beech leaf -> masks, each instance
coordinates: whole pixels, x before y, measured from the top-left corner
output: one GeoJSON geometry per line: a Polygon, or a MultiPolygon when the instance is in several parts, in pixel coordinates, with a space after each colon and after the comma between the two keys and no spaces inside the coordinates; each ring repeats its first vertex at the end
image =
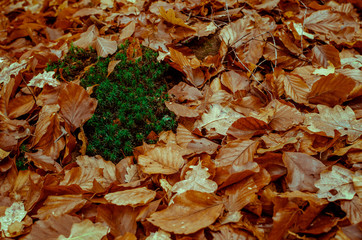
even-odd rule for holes
{"type": "Polygon", "coordinates": [[[174,197],[174,203],[165,209],[154,213],[146,220],[166,231],[178,234],[188,234],[193,233],[210,225],[219,217],[223,210],[223,204],[219,198],[212,194],[199,192],[190,190],[174,197]]]}

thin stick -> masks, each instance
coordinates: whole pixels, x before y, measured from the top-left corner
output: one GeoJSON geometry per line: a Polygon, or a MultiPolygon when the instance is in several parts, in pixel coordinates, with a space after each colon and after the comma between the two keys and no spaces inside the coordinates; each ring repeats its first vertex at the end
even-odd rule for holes
{"type": "Polygon", "coordinates": [[[301,53],[302,55],[304,50],[303,45],[303,34],[305,23],[305,19],[308,7],[302,2],[304,1],[299,1],[305,8],[305,10],[303,18],[302,30],[301,37],[301,53]]]}

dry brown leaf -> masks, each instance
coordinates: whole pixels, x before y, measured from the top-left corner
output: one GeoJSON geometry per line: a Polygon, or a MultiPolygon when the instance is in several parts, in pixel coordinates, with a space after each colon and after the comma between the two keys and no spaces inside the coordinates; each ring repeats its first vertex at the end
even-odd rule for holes
{"type": "Polygon", "coordinates": [[[242,209],[248,204],[252,202],[257,199],[257,195],[256,194],[259,190],[253,179],[250,177],[246,179],[245,179],[226,188],[225,193],[225,207],[227,211],[231,212],[238,211],[242,209]]]}
{"type": "Polygon", "coordinates": [[[358,224],[362,222],[362,202],[361,198],[356,195],[356,196],[353,197],[353,199],[348,201],[346,200],[341,201],[341,206],[342,210],[346,213],[347,217],[353,225],[354,224],[358,224]]]}
{"type": "Polygon", "coordinates": [[[171,147],[157,147],[147,152],[145,155],[140,155],[138,158],[138,164],[140,165],[143,172],[149,174],[173,174],[179,171],[179,169],[183,166],[185,162],[180,152],[176,151],[171,147]]]}
{"type": "Polygon", "coordinates": [[[258,141],[248,140],[233,140],[235,141],[231,141],[222,147],[219,151],[215,159],[215,165],[218,167],[234,165],[237,166],[242,165],[248,162],[252,162],[253,161],[253,157],[258,145],[258,141]]]}
{"type": "Polygon", "coordinates": [[[348,96],[355,86],[356,82],[352,79],[341,74],[330,74],[327,76],[323,77],[314,83],[310,92],[308,96],[308,101],[313,104],[323,104],[332,107],[336,105],[341,104],[347,100],[348,96]]]}
{"type": "Polygon", "coordinates": [[[155,198],[156,194],[156,192],[148,189],[144,187],[140,188],[138,188],[121,191],[106,194],[104,197],[107,201],[113,204],[120,206],[130,206],[134,207],[144,205],[150,202],[155,198]]]}
{"type": "Polygon", "coordinates": [[[23,115],[26,114],[32,110],[35,104],[35,103],[34,99],[32,95],[23,95],[13,99],[9,102],[8,109],[8,114],[9,118],[13,119],[23,115]]]}
{"type": "Polygon", "coordinates": [[[188,106],[172,102],[170,102],[166,101],[165,104],[168,109],[173,112],[178,116],[191,118],[198,117],[200,114],[199,110],[192,107],[188,107],[188,106]]]}
{"type": "Polygon", "coordinates": [[[60,90],[59,96],[58,103],[60,107],[60,113],[64,118],[71,126],[73,131],[77,128],[84,124],[86,121],[90,119],[95,111],[97,104],[97,100],[90,97],[88,93],[84,89],[84,88],[74,83],[70,82],[64,88],[60,90]]]}
{"type": "Polygon", "coordinates": [[[39,118],[36,126],[33,140],[32,147],[43,150],[41,153],[48,156],[55,160],[57,159],[60,153],[65,147],[65,140],[63,136],[63,131],[60,125],[62,120],[58,113],[59,109],[59,105],[56,104],[52,105],[47,105],[42,108],[39,114],[39,118]]]}
{"type": "Polygon", "coordinates": [[[315,158],[304,153],[294,152],[283,152],[283,161],[288,170],[288,173],[286,177],[286,181],[290,190],[293,191],[304,191],[315,192],[318,190],[314,185],[315,181],[319,180],[319,173],[325,169],[325,165],[319,160],[315,158]]]}
{"type": "Polygon", "coordinates": [[[309,130],[315,133],[323,132],[326,136],[331,137],[335,137],[335,130],[341,133],[341,137],[347,135],[349,142],[353,142],[359,138],[362,134],[362,119],[356,120],[355,114],[353,110],[348,106],[344,109],[338,105],[333,108],[328,107],[323,105],[317,105],[319,113],[314,113],[306,114],[306,118],[304,122],[308,129],[309,130]]]}
{"type": "Polygon", "coordinates": [[[178,102],[190,101],[194,101],[202,99],[203,95],[198,89],[189,85],[184,82],[181,82],[168,91],[169,96],[172,98],[176,98],[178,102]]]}
{"type": "Polygon", "coordinates": [[[29,152],[25,153],[25,157],[29,160],[27,161],[32,161],[37,167],[46,171],[58,172],[62,171],[62,166],[61,168],[60,164],[55,161],[55,158],[53,158],[44,154],[42,149],[41,149],[34,153],[29,152]]]}
{"type": "Polygon", "coordinates": [[[340,67],[341,63],[340,64],[339,52],[336,48],[330,45],[316,45],[312,50],[313,56],[313,60],[315,60],[317,64],[318,64],[323,67],[326,68],[330,65],[329,62],[333,64],[334,67],[340,67]]]}
{"type": "Polygon", "coordinates": [[[87,203],[87,202],[86,198],[85,200],[82,195],[64,195],[56,196],[50,195],[52,196],[48,196],[43,205],[39,210],[38,208],[37,214],[34,216],[40,219],[46,219],[52,216],[57,217],[65,214],[72,213],[73,213],[79,210],[87,203]]]}
{"type": "Polygon", "coordinates": [[[241,74],[238,73],[234,71],[229,71],[227,72],[222,73],[221,78],[221,83],[226,87],[234,94],[238,91],[244,90],[245,91],[249,91],[250,81],[249,79],[245,73],[241,74]]]}
{"type": "Polygon", "coordinates": [[[303,114],[301,113],[295,108],[285,104],[278,100],[272,100],[265,108],[261,109],[259,114],[253,113],[249,115],[260,120],[268,123],[271,128],[277,131],[285,131],[303,122],[304,118],[303,114]]]}
{"type": "Polygon", "coordinates": [[[219,217],[223,210],[223,205],[221,200],[216,195],[194,191],[188,191],[174,197],[174,204],[163,210],[154,213],[146,220],[166,231],[178,234],[188,234],[193,233],[210,225],[219,217]]]}
{"type": "MultiPolygon", "coordinates": [[[[102,222],[107,225],[108,225],[110,229],[110,233],[114,236],[119,236],[128,233],[136,234],[137,227],[136,218],[139,211],[133,207],[125,206],[119,206],[111,204],[100,204],[97,209],[97,221],[102,222]]],[[[131,240],[132,239],[126,239],[131,240]]]]}
{"type": "Polygon", "coordinates": [[[81,221],[78,217],[67,215],[66,214],[58,217],[55,217],[51,216],[46,220],[42,220],[36,221],[33,225],[29,234],[25,236],[24,240],[28,240],[49,239],[55,239],[61,235],[68,236],[69,236],[71,228],[74,223],[78,223],[81,221]]]}

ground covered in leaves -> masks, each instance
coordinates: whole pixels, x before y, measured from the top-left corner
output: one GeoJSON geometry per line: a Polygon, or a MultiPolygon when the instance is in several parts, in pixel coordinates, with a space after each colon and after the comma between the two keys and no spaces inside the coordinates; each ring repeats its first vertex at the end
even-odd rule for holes
{"type": "MultiPolygon", "coordinates": [[[[65,1],[1,0],[0,16],[0,234],[3,239],[245,239],[362,239],[362,70],[361,2],[357,0],[345,1],[281,0],[212,0],[160,1],[132,0],[65,1]],[[97,110],[98,102],[92,95],[99,83],[87,87],[81,84],[82,78],[95,63],[90,58],[77,65],[46,71],[48,62],[62,60],[73,46],[85,49],[92,47],[100,59],[116,55],[124,41],[135,43],[125,57],[135,61],[144,51],[142,45],[157,52],[157,58],[183,74],[183,79],[167,92],[170,98],[164,105],[177,116],[177,131],[164,131],[152,137],[159,140],[154,144],[145,143],[134,148],[131,156],[111,160],[105,155],[87,156],[86,150],[88,143],[83,127],[97,110]],[[77,71],[76,78],[70,78],[68,72],[77,71]]],[[[112,74],[118,63],[108,62],[107,75],[112,74]]]]}

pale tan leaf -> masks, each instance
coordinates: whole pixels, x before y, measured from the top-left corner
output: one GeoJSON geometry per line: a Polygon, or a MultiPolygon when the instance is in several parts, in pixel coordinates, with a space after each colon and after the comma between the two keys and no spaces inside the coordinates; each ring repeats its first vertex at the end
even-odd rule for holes
{"type": "Polygon", "coordinates": [[[166,101],[165,104],[168,109],[173,112],[178,116],[185,117],[194,118],[192,117],[197,117],[200,115],[199,110],[195,109],[196,108],[189,107],[185,105],[166,101]]]}
{"type": "Polygon", "coordinates": [[[235,121],[243,116],[229,107],[224,107],[219,104],[212,104],[209,106],[209,110],[202,115],[201,119],[196,121],[194,125],[195,129],[196,128],[202,129],[203,128],[207,130],[207,136],[211,136],[219,134],[222,135],[226,135],[228,129],[235,121]]]}
{"type": "Polygon", "coordinates": [[[94,42],[99,35],[99,33],[98,28],[94,25],[90,25],[92,26],[88,27],[87,31],[81,34],[79,39],[73,43],[74,45],[75,46],[86,49],[89,47],[94,45],[94,42]]]}
{"type": "Polygon", "coordinates": [[[13,63],[9,66],[3,68],[0,73],[0,84],[4,83],[4,85],[8,85],[7,84],[10,80],[11,76],[16,76],[21,70],[25,69],[28,63],[24,60],[23,59],[20,63],[16,62],[13,63]]]}
{"type": "Polygon", "coordinates": [[[9,228],[13,223],[17,222],[21,222],[26,215],[27,215],[27,211],[25,211],[24,204],[21,202],[14,202],[11,206],[6,208],[4,216],[0,217],[0,223],[1,227],[0,230],[4,232],[7,237],[9,233],[9,231],[8,233],[9,228]]]}
{"type": "Polygon", "coordinates": [[[113,60],[109,62],[107,70],[107,78],[114,70],[114,69],[119,62],[121,62],[121,60],[113,60]]]}
{"type": "Polygon", "coordinates": [[[29,81],[28,86],[34,86],[39,88],[43,88],[47,83],[49,86],[56,87],[60,85],[60,84],[58,80],[54,78],[55,71],[48,71],[50,72],[45,71],[42,73],[40,73],[36,76],[35,76],[29,81]]]}
{"type": "Polygon", "coordinates": [[[144,205],[150,202],[155,198],[156,194],[156,192],[148,189],[146,187],[142,187],[142,188],[131,189],[127,190],[110,193],[106,194],[104,197],[107,201],[113,204],[121,206],[126,206],[128,205],[134,207],[144,205]]]}
{"type": "Polygon", "coordinates": [[[87,200],[82,197],[84,196],[80,195],[64,195],[56,196],[50,195],[52,196],[48,196],[41,208],[37,210],[37,215],[34,216],[41,219],[46,219],[51,216],[55,217],[60,216],[64,214],[73,213],[79,210],[86,204],[87,200]]]}
{"type": "Polygon", "coordinates": [[[189,190],[193,190],[201,192],[212,193],[216,191],[218,187],[217,183],[209,179],[210,175],[208,172],[208,168],[202,166],[201,162],[197,165],[190,166],[191,170],[186,172],[185,180],[180,181],[175,183],[172,188],[172,192],[177,192],[175,193],[180,194],[189,190]]]}
{"type": "Polygon", "coordinates": [[[320,189],[317,193],[319,198],[327,198],[331,202],[344,199],[349,200],[353,198],[356,193],[353,187],[353,182],[352,180],[353,172],[343,167],[338,166],[334,165],[331,171],[325,171],[320,174],[320,180],[316,181],[315,186],[320,189]]]}
{"type": "Polygon", "coordinates": [[[164,8],[161,6],[159,10],[160,14],[160,16],[168,22],[173,24],[176,25],[191,29],[191,30],[195,30],[194,29],[186,24],[185,23],[181,18],[177,18],[176,15],[175,11],[172,9],[170,9],[166,12],[164,8]]]}
{"type": "Polygon", "coordinates": [[[173,174],[179,171],[179,170],[184,164],[184,160],[180,152],[176,151],[171,147],[157,147],[147,152],[145,155],[140,155],[138,158],[138,163],[141,167],[143,172],[150,174],[173,174]]]}
{"type": "MultiPolygon", "coordinates": [[[[354,175],[352,179],[353,181],[353,185],[356,192],[359,197],[362,198],[362,174],[359,174],[358,176],[357,171],[355,175],[354,175]]],[[[359,154],[361,154],[360,152],[359,154]]]]}
{"type": "Polygon", "coordinates": [[[171,239],[171,234],[160,229],[156,232],[152,232],[145,240],[171,240],[172,238],[171,239]]]}
{"type": "Polygon", "coordinates": [[[117,50],[117,43],[116,41],[112,41],[101,37],[98,37],[95,41],[95,48],[97,52],[98,56],[105,58],[106,56],[114,54],[117,50]]]}
{"type": "Polygon", "coordinates": [[[66,237],[62,235],[57,238],[57,240],[100,240],[109,232],[109,228],[98,222],[97,223],[93,223],[88,219],[86,219],[79,223],[74,223],[71,230],[69,237],[66,237]]]}
{"type": "Polygon", "coordinates": [[[132,22],[127,25],[127,26],[123,28],[119,36],[119,39],[122,40],[126,39],[132,36],[135,30],[136,24],[136,22],[134,21],[130,21],[132,22]]]}
{"type": "Polygon", "coordinates": [[[147,220],[153,224],[168,232],[173,232],[177,234],[188,234],[193,233],[210,225],[219,217],[223,210],[223,205],[220,199],[216,196],[212,194],[199,192],[190,190],[174,197],[174,203],[163,210],[153,213],[147,220]]]}
{"type": "Polygon", "coordinates": [[[328,107],[323,105],[317,105],[319,113],[314,113],[306,114],[306,118],[304,123],[310,131],[317,133],[322,131],[326,136],[331,137],[335,137],[335,129],[341,133],[341,137],[342,136],[348,135],[348,141],[352,142],[359,138],[362,134],[362,119],[356,120],[355,114],[353,110],[348,106],[344,109],[338,105],[333,108],[328,107]]]}

